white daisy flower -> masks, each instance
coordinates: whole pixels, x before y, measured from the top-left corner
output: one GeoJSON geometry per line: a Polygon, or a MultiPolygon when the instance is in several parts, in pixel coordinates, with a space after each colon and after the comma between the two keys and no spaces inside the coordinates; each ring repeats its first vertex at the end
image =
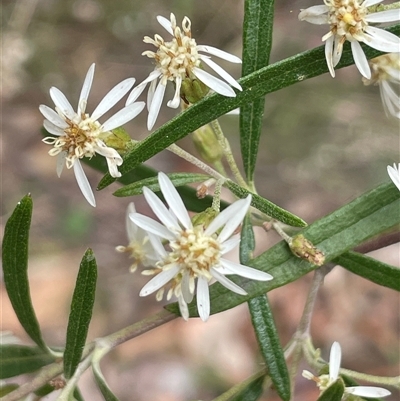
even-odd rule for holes
{"type": "Polygon", "coordinates": [[[139,264],[145,267],[153,265],[158,261],[158,255],[154,250],[146,231],[139,227],[130,219],[129,215],[136,212],[135,204],[132,201],[128,206],[125,220],[126,226],[126,230],[129,242],[128,246],[117,246],[116,249],[119,252],[126,252],[130,254],[130,257],[134,259],[134,263],[130,267],[130,271],[135,272],[139,264]]]}
{"type": "Polygon", "coordinates": [[[226,52],[210,46],[198,45],[192,37],[190,18],[184,17],[181,28],[177,26],[175,16],[171,12],[170,19],[160,16],[156,17],[158,21],[173,37],[171,41],[166,41],[159,35],[155,35],[154,39],[146,36],[143,41],[157,47],[157,52],[146,51],[142,54],[155,60],[156,64],[154,71],[140,84],[132,91],[128,99],[127,104],[135,101],[149,83],[150,83],[147,99],[147,106],[149,113],[147,126],[150,131],[153,127],[158,116],[168,80],[175,84],[175,96],[167,103],[168,107],[179,108],[181,96],[188,103],[185,94],[185,84],[189,81],[196,80],[200,86],[204,83],[203,94],[200,98],[204,97],[209,88],[222,95],[230,97],[237,96],[231,86],[241,91],[242,89],[239,83],[221,67],[211,60],[212,55],[234,63],[241,63],[241,59],[226,52]],[[206,64],[218,74],[225,82],[203,70],[202,63],[206,64]],[[200,52],[208,54],[203,56],[200,52]]]}
{"type": "MultiPolygon", "coordinates": [[[[314,376],[311,372],[304,370],[302,373],[303,377],[315,381],[322,393],[325,390],[339,379],[339,373],[341,361],[341,348],[339,342],[333,342],[330,352],[329,369],[329,374],[325,374],[318,377],[314,376]]],[[[352,387],[345,387],[343,398],[347,394],[351,394],[357,396],[364,397],[377,398],[389,396],[391,392],[383,388],[370,386],[356,386],[352,387]]]]}
{"type": "Polygon", "coordinates": [[[301,11],[298,17],[302,21],[306,21],[315,24],[330,24],[330,30],[322,39],[325,43],[325,54],[328,67],[333,78],[335,75],[334,67],[339,63],[342,53],[343,45],[346,40],[350,41],[354,61],[361,74],[367,79],[371,79],[371,71],[366,57],[360,44],[362,42],[371,47],[380,51],[387,52],[399,52],[400,46],[400,38],[393,34],[368,24],[373,23],[393,22],[400,20],[400,9],[394,9],[378,12],[372,12],[367,8],[377,5],[384,0],[324,0],[325,5],[317,5],[301,11]]]}
{"type": "Polygon", "coordinates": [[[135,82],[135,78],[129,78],[123,81],[110,90],[90,116],[86,111],[87,102],[92,83],[96,64],[92,64],[89,69],[82,88],[76,113],[64,94],[58,89],[53,86],[50,90],[50,95],[55,105],[55,111],[47,106],[41,104],[39,109],[45,118],[43,126],[49,133],[57,137],[44,137],[43,142],[54,147],[48,152],[52,156],[57,156],[57,176],[61,175],[64,165],[69,169],[73,167],[78,184],[87,201],[95,207],[95,200],[92,190],[79,160],[84,157],[92,157],[97,153],[105,157],[112,177],[121,177],[118,168],[122,163],[122,159],[116,150],[107,146],[103,141],[112,133],[111,131],[136,117],[144,109],[144,102],[132,103],[119,111],[102,124],[98,120],[116,104],[132,87],[135,82]]]}
{"type": "Polygon", "coordinates": [[[387,166],[387,171],[389,175],[389,176],[398,189],[400,190],[400,163],[396,166],[395,162],[393,165],[394,166],[387,166]]]}
{"type": "Polygon", "coordinates": [[[234,274],[251,279],[264,281],[271,280],[272,276],[267,273],[227,260],[223,256],[238,245],[240,241],[240,234],[234,234],[235,230],[239,227],[250,206],[251,195],[235,202],[216,216],[206,227],[202,224],[193,225],[181,198],[169,178],[165,174],[160,172],[158,176],[160,188],[169,208],[168,209],[151,190],[145,187],[143,189],[144,196],[161,223],[141,214],[135,213],[130,214],[131,220],[137,225],[148,232],[150,240],[159,256],[159,260],[155,265],[155,269],[148,271],[148,274],[156,275],[141,289],[140,296],[146,296],[157,291],[157,300],[162,299],[166,285],[168,289],[167,300],[174,295],[178,298],[181,314],[186,321],[189,317],[187,304],[191,302],[196,291],[197,306],[200,317],[204,321],[208,320],[210,314],[209,283],[215,280],[235,293],[246,295],[244,290],[226,277],[226,275],[234,274]],[[166,240],[167,244],[166,250],[160,240],[166,240]]]}
{"type": "Polygon", "coordinates": [[[372,72],[371,79],[362,78],[365,85],[378,84],[379,86],[381,97],[385,112],[387,116],[391,115],[399,119],[400,119],[400,98],[399,94],[400,90],[400,53],[390,53],[370,60],[370,65],[372,72]]]}

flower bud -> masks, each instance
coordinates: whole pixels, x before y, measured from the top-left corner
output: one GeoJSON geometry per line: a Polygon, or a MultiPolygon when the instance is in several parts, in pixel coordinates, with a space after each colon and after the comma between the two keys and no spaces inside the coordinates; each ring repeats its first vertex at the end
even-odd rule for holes
{"type": "Polygon", "coordinates": [[[300,258],[305,260],[312,264],[319,266],[323,265],[325,261],[325,257],[324,253],[313,245],[312,242],[307,239],[301,234],[299,234],[292,238],[292,241],[288,244],[293,254],[300,258]]]}
{"type": "Polygon", "coordinates": [[[193,132],[192,138],[195,146],[197,150],[203,159],[208,163],[212,164],[218,161],[220,161],[223,155],[223,152],[213,131],[209,124],[207,124],[193,132]]]}
{"type": "Polygon", "coordinates": [[[202,212],[193,216],[191,220],[192,220],[193,227],[194,226],[196,226],[203,225],[205,230],[208,226],[215,218],[218,214],[219,212],[210,207],[208,208],[202,212]]]}
{"type": "Polygon", "coordinates": [[[199,80],[193,76],[194,77],[186,77],[182,82],[180,91],[180,95],[182,99],[185,103],[189,103],[193,104],[203,99],[208,93],[210,89],[203,83],[199,80]]]}
{"type": "Polygon", "coordinates": [[[102,139],[105,144],[109,147],[113,148],[121,155],[123,155],[133,148],[134,144],[131,138],[126,131],[126,130],[121,127],[113,129],[109,135],[102,139]]]}

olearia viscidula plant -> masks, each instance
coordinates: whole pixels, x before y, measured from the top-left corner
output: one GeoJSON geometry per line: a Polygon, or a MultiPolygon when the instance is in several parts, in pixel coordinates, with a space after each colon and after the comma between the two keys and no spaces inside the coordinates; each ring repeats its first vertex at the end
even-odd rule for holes
{"type": "Polygon", "coordinates": [[[65,165],[73,169],[81,192],[91,206],[96,206],[94,195],[80,162],[87,163],[105,174],[97,189],[103,189],[117,179],[124,185],[114,192],[116,205],[119,197],[143,196],[156,219],[136,209],[141,202],[131,202],[125,214],[128,244],[114,247],[133,259],[129,269],[133,280],[140,273],[149,277],[137,297],[155,293],[158,301],[166,300],[168,304],[156,314],[90,342],[87,337],[95,301],[97,264],[93,251],[88,248],[82,259],[72,299],[64,347],[54,347],[46,343],[31,301],[28,273],[28,248],[33,202],[30,194],[22,198],[6,223],[2,251],[5,288],[18,320],[36,346],[23,345],[9,333],[2,334],[0,369],[0,395],[3,401],[40,400],[52,392],[57,401],[84,400],[78,386],[84,372],[91,368],[99,390],[106,401],[117,401],[118,388],[112,391],[100,367],[101,360],[116,347],[181,316],[189,326],[198,316],[205,324],[210,317],[246,302],[263,363],[252,376],[216,397],[214,401],[269,399],[272,394],[285,401],[295,400],[298,380],[312,380],[318,385],[314,401],[359,400],[394,396],[400,390],[400,377],[387,377],[341,368],[341,348],[337,340],[332,345],[329,361],[321,358],[321,351],[314,346],[311,325],[317,293],[324,280],[337,265],[378,285],[400,292],[400,269],[363,254],[398,242],[400,217],[400,165],[388,160],[387,171],[390,179],[310,225],[301,218],[258,194],[255,173],[265,96],[270,93],[325,73],[335,77],[336,70],[354,64],[362,74],[364,85],[378,85],[387,118],[400,119],[399,93],[400,77],[400,24],[376,27],[381,24],[400,21],[400,3],[382,4],[382,0],[329,0],[301,11],[298,19],[317,24],[329,24],[330,30],[322,39],[326,45],[269,65],[274,17],[274,2],[270,0],[245,0],[243,30],[243,59],[209,45],[198,45],[194,37],[190,19],[184,15],[180,28],[173,12],[170,17],[156,16],[159,23],[172,37],[169,41],[156,34],[153,39],[146,35],[144,42],[156,46],[156,51],[146,50],[143,55],[155,62],[154,70],[135,88],[135,78],[127,78],[110,90],[91,114],[87,112],[95,65],[91,65],[84,80],[76,110],[59,89],[52,87],[49,92],[56,109],[42,105],[38,108],[44,117],[45,144],[52,145],[49,155],[57,156],[56,171],[59,177],[65,165]],[[269,291],[296,281],[309,272],[314,274],[301,318],[290,341],[282,346],[268,298],[269,291]],[[136,102],[147,86],[148,131],[155,125],[169,80],[176,91],[167,105],[182,112],[140,142],[121,127],[143,111],[146,102],[136,102]],[[172,152],[195,166],[200,172],[157,172],[142,163],[163,150],[172,152]],[[240,107],[240,139],[245,175],[241,170],[228,140],[217,118],[240,107]],[[283,241],[255,256],[256,238],[253,227],[260,227],[263,237],[270,231],[276,232],[283,241]],[[243,63],[243,76],[239,82],[212,60],[212,55],[233,63],[243,63]],[[198,156],[177,146],[176,141],[192,133],[198,156]],[[103,122],[98,121],[126,95],[125,106],[103,122]],[[14,377],[30,374],[24,384],[14,377]],[[228,201],[222,199],[223,190],[231,193],[228,201]],[[311,370],[300,369],[303,359],[311,370]],[[95,162],[105,156],[105,164],[95,162]]]}

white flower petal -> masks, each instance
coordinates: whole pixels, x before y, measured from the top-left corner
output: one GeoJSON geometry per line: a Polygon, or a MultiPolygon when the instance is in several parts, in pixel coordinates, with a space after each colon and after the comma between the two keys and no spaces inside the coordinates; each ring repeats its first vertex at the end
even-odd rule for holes
{"type": "Polygon", "coordinates": [[[242,221],[247,212],[251,202],[251,194],[247,198],[238,200],[222,211],[210,224],[206,229],[204,233],[206,235],[212,235],[224,225],[225,225],[224,229],[221,232],[218,237],[218,241],[222,243],[232,235],[235,230],[239,225],[242,221]]]}
{"type": "Polygon", "coordinates": [[[148,83],[158,79],[157,78],[161,75],[161,72],[156,69],[156,70],[152,71],[147,78],[136,87],[134,88],[128,97],[127,102],[126,100],[126,105],[128,105],[136,101],[137,98],[139,97],[146,87],[148,83]]]}
{"type": "Polygon", "coordinates": [[[157,88],[154,93],[154,95],[151,100],[151,105],[150,105],[148,118],[147,125],[148,130],[150,131],[153,127],[155,123],[158,116],[163,99],[166,87],[167,86],[163,85],[161,81],[157,84],[157,88]]]}
{"type": "Polygon", "coordinates": [[[389,176],[398,189],[400,190],[400,162],[397,167],[396,164],[393,164],[393,168],[392,166],[387,166],[387,171],[389,175],[389,176]]]}
{"type": "Polygon", "coordinates": [[[336,67],[337,65],[340,61],[342,54],[343,49],[343,45],[340,40],[340,38],[336,36],[337,37],[334,37],[333,57],[333,59],[332,57],[333,67],[336,67]]]}
{"type": "Polygon", "coordinates": [[[156,16],[157,20],[163,28],[167,30],[167,32],[173,35],[173,31],[171,23],[168,19],[162,16],[156,16]]]}
{"type": "Polygon", "coordinates": [[[75,175],[78,185],[81,190],[82,193],[90,205],[94,207],[96,206],[94,195],[89,183],[89,182],[84,172],[79,159],[75,160],[75,161],[73,166],[75,175]]]}
{"type": "Polygon", "coordinates": [[[251,200],[252,198],[250,194],[246,198],[237,201],[222,212],[221,214],[226,211],[226,215],[230,216],[224,227],[218,236],[218,242],[222,243],[231,236],[241,223],[243,220],[250,206],[251,200]]]}
{"type": "Polygon", "coordinates": [[[241,295],[247,295],[247,292],[239,286],[237,285],[222,274],[219,273],[215,268],[211,268],[210,271],[211,275],[222,285],[231,291],[241,295]]]}
{"type": "Polygon", "coordinates": [[[68,124],[61,118],[59,114],[49,107],[45,105],[41,105],[40,104],[39,109],[43,116],[49,121],[56,126],[62,129],[67,128],[68,124]]]}
{"type": "Polygon", "coordinates": [[[174,214],[186,229],[192,228],[192,224],[188,213],[182,199],[171,181],[167,175],[162,172],[159,172],[158,179],[161,191],[168,205],[171,209],[174,214]]]}
{"type": "Polygon", "coordinates": [[[181,287],[182,296],[186,303],[188,303],[192,302],[194,295],[190,288],[190,277],[189,270],[185,269],[182,276],[181,287]]]}
{"type": "Polygon", "coordinates": [[[179,75],[175,80],[175,91],[174,96],[172,100],[168,101],[167,106],[171,108],[178,108],[180,104],[180,92],[182,81],[182,79],[179,75]]]}
{"type": "Polygon", "coordinates": [[[150,84],[149,89],[147,93],[147,110],[150,111],[151,106],[154,96],[155,91],[157,87],[157,80],[153,80],[150,84]]]}
{"type": "Polygon", "coordinates": [[[66,135],[63,129],[58,127],[49,121],[48,120],[44,120],[43,125],[47,132],[48,130],[48,132],[53,135],[60,136],[66,135]]]}
{"type": "Polygon", "coordinates": [[[335,77],[335,72],[333,64],[333,52],[334,40],[334,36],[331,36],[326,40],[325,45],[325,56],[327,63],[328,68],[330,73],[332,77],[335,77]]]}
{"type": "Polygon", "coordinates": [[[400,118],[400,97],[393,89],[387,81],[384,80],[379,83],[379,87],[382,101],[384,107],[385,113],[388,117],[391,115],[397,118],[400,118]]]}
{"type": "Polygon", "coordinates": [[[361,397],[365,397],[376,398],[385,397],[391,395],[391,392],[383,388],[378,387],[366,386],[356,386],[354,387],[346,387],[345,389],[345,393],[350,394],[352,394],[361,397]]]}
{"type": "Polygon", "coordinates": [[[324,24],[328,24],[328,17],[327,13],[330,9],[325,5],[316,5],[318,6],[313,6],[306,9],[301,10],[301,11],[298,16],[299,21],[306,21],[313,24],[317,24],[319,25],[324,24]]]}
{"type": "Polygon", "coordinates": [[[134,203],[130,202],[127,208],[125,222],[126,230],[129,241],[135,240],[137,236],[137,232],[141,229],[128,217],[132,213],[136,213],[136,209],[134,203]]]}
{"type": "Polygon", "coordinates": [[[351,46],[353,58],[357,67],[360,72],[365,78],[370,79],[371,77],[371,72],[369,64],[360,44],[358,41],[351,41],[351,46]]]}
{"type": "Polygon", "coordinates": [[[207,321],[209,317],[210,313],[210,307],[209,290],[208,283],[207,279],[202,276],[201,275],[198,279],[197,286],[197,293],[196,291],[197,299],[197,306],[200,318],[204,321],[207,321]]]}
{"type": "Polygon", "coordinates": [[[221,266],[226,269],[228,269],[226,273],[220,270],[217,270],[224,274],[235,274],[247,278],[254,280],[263,281],[268,281],[274,278],[269,274],[260,270],[253,268],[237,263],[224,259],[220,259],[221,266]]]}
{"type": "Polygon", "coordinates": [[[186,322],[189,318],[189,313],[188,309],[187,304],[181,295],[179,298],[178,296],[178,302],[181,315],[181,316],[186,322]]]}
{"type": "Polygon", "coordinates": [[[122,109],[115,114],[111,117],[104,123],[102,127],[103,131],[109,131],[114,129],[120,127],[129,121],[133,119],[143,110],[145,106],[145,102],[135,102],[137,103],[132,103],[122,109]]]}
{"type": "Polygon", "coordinates": [[[329,377],[331,382],[333,382],[337,380],[339,375],[339,371],[341,362],[341,348],[339,343],[338,342],[334,342],[331,347],[330,353],[329,366],[329,377]]]}
{"type": "Polygon", "coordinates": [[[94,75],[95,67],[95,63],[93,63],[89,68],[89,69],[86,75],[82,88],[79,99],[78,104],[77,114],[80,115],[84,113],[86,108],[88,98],[92,84],[94,75]]]}
{"type": "Polygon", "coordinates": [[[221,50],[212,46],[198,45],[197,48],[198,51],[201,51],[218,57],[233,63],[242,63],[242,61],[240,58],[229,53],[221,50]]]}
{"type": "Polygon", "coordinates": [[[166,284],[177,275],[180,269],[179,265],[171,265],[169,269],[164,270],[151,279],[141,290],[139,294],[142,297],[149,295],[153,293],[162,287],[166,284]]]}
{"type": "Polygon", "coordinates": [[[146,187],[143,187],[143,193],[145,197],[147,202],[155,214],[158,218],[168,230],[172,233],[182,231],[176,220],[171,214],[171,213],[159,198],[151,190],[146,187]]]}
{"type": "Polygon", "coordinates": [[[71,105],[68,100],[65,96],[58,88],[54,87],[53,86],[50,90],[50,95],[55,105],[60,112],[69,119],[73,120],[76,115],[71,105]]]}
{"type": "Polygon", "coordinates": [[[380,12],[370,14],[365,17],[365,20],[370,23],[395,22],[394,21],[400,20],[400,10],[398,9],[394,9],[392,10],[388,10],[380,12]]]}
{"type": "Polygon", "coordinates": [[[367,45],[380,51],[387,52],[392,52],[396,53],[399,52],[400,46],[400,38],[393,34],[385,30],[370,26],[365,27],[365,32],[369,35],[365,35],[365,39],[364,41],[367,45]]]}
{"type": "Polygon", "coordinates": [[[137,213],[133,213],[129,215],[129,216],[133,222],[143,229],[160,237],[169,240],[174,240],[175,236],[165,227],[163,225],[147,216],[137,213]]]}
{"type": "Polygon", "coordinates": [[[114,106],[133,86],[135,82],[135,78],[128,78],[123,81],[119,83],[110,90],[101,101],[92,114],[91,117],[93,120],[97,120],[114,106]]]}
{"type": "Polygon", "coordinates": [[[216,72],[219,75],[227,82],[232,86],[236,88],[242,92],[242,88],[240,84],[229,74],[222,68],[217,64],[210,59],[210,58],[206,57],[202,56],[204,57],[200,57],[200,59],[216,72]]]}
{"type": "Polygon", "coordinates": [[[56,165],[56,172],[58,177],[60,178],[61,175],[64,167],[65,165],[65,161],[67,154],[67,152],[63,151],[64,152],[60,152],[57,156],[56,165]]]}
{"type": "Polygon", "coordinates": [[[161,241],[160,237],[149,232],[146,232],[150,241],[152,247],[156,255],[154,255],[156,260],[161,260],[166,258],[168,254],[167,253],[161,241]]]}
{"type": "Polygon", "coordinates": [[[237,235],[234,235],[229,239],[223,242],[223,243],[221,247],[221,255],[223,255],[227,253],[239,245],[240,241],[240,234],[235,234],[237,235]]]}
{"type": "Polygon", "coordinates": [[[195,66],[192,71],[193,71],[194,75],[207,86],[211,89],[217,93],[227,97],[236,97],[236,95],[232,88],[227,84],[221,80],[217,78],[203,70],[195,66]]]}
{"type": "Polygon", "coordinates": [[[380,3],[384,0],[365,0],[362,5],[364,6],[362,7],[369,7],[380,3]]]}

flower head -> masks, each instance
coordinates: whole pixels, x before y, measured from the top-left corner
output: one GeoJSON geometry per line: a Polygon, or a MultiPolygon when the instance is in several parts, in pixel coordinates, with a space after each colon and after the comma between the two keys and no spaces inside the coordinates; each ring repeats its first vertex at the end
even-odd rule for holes
{"type": "Polygon", "coordinates": [[[398,189],[400,190],[400,163],[396,166],[395,162],[393,165],[394,166],[387,166],[387,169],[389,176],[398,189]]]}
{"type": "Polygon", "coordinates": [[[237,201],[221,212],[206,225],[203,223],[193,224],[181,198],[169,178],[163,173],[159,173],[158,179],[161,191],[169,207],[168,209],[155,194],[148,188],[144,187],[143,192],[147,202],[161,222],[160,223],[146,216],[136,213],[130,214],[131,220],[140,227],[148,232],[150,240],[159,257],[154,269],[147,271],[151,275],[156,275],[141,289],[140,296],[146,296],[157,291],[157,300],[162,299],[166,286],[168,290],[167,299],[175,295],[178,299],[182,317],[187,320],[189,316],[187,306],[192,301],[195,291],[197,296],[197,306],[200,317],[205,322],[210,315],[209,285],[214,279],[235,293],[246,295],[246,291],[224,276],[234,274],[256,280],[271,280],[272,276],[267,273],[228,260],[222,257],[240,243],[240,235],[234,233],[241,223],[250,206],[251,196],[237,201]],[[166,250],[160,240],[166,240],[167,244],[166,250]]]}
{"type": "Polygon", "coordinates": [[[400,119],[400,98],[399,94],[400,88],[400,53],[389,53],[370,60],[370,64],[372,75],[370,79],[363,78],[364,85],[370,85],[372,84],[379,85],[380,92],[385,112],[387,116],[391,115],[399,119],[400,119]]]}
{"type": "Polygon", "coordinates": [[[206,95],[209,88],[222,95],[230,97],[237,96],[231,86],[239,90],[243,90],[234,78],[212,60],[210,56],[216,56],[234,63],[241,63],[240,58],[218,49],[210,46],[198,45],[192,36],[190,18],[184,17],[181,28],[177,26],[175,16],[171,13],[169,20],[161,16],[156,17],[159,23],[172,37],[172,41],[165,41],[158,33],[153,39],[147,36],[144,38],[144,42],[155,46],[157,51],[146,51],[142,54],[155,60],[156,66],[147,78],[133,90],[127,100],[127,104],[134,102],[150,82],[150,88],[148,92],[147,105],[149,113],[147,125],[150,131],[154,125],[161,106],[168,81],[174,82],[175,87],[175,96],[167,103],[168,107],[175,108],[179,106],[181,97],[187,103],[193,103],[206,95]],[[225,82],[203,70],[202,63],[206,64],[218,74],[225,82]],[[204,55],[199,52],[209,54],[204,55]]]}
{"type": "Polygon", "coordinates": [[[366,57],[359,42],[363,42],[367,45],[382,52],[398,52],[400,45],[400,38],[393,34],[384,30],[370,25],[370,23],[377,23],[398,21],[400,18],[400,11],[395,9],[377,12],[371,12],[369,8],[382,2],[384,0],[324,0],[324,5],[315,6],[302,10],[299,15],[299,19],[315,24],[330,24],[330,30],[322,39],[325,43],[325,54],[329,70],[332,76],[335,76],[334,67],[339,63],[343,49],[343,45],[346,40],[350,42],[354,61],[361,74],[367,79],[371,79],[371,71],[366,57]]]}
{"type": "Polygon", "coordinates": [[[130,257],[134,259],[134,263],[130,266],[130,271],[135,272],[139,264],[145,267],[155,264],[158,259],[156,254],[150,241],[147,232],[139,227],[130,219],[129,215],[136,212],[135,206],[132,201],[128,206],[126,214],[126,229],[129,242],[128,246],[117,246],[116,249],[119,252],[126,252],[130,254],[130,257]]]}
{"type": "Polygon", "coordinates": [[[116,150],[106,145],[104,141],[112,134],[112,130],[135,118],[144,108],[144,102],[133,103],[119,111],[102,124],[98,120],[116,104],[134,85],[135,79],[129,78],[123,81],[110,90],[91,115],[85,112],[94,74],[95,64],[92,64],[89,69],[82,88],[76,113],[65,96],[59,89],[54,87],[50,88],[50,95],[55,105],[55,111],[47,106],[41,104],[39,108],[44,117],[44,128],[55,137],[45,137],[42,142],[54,146],[48,153],[52,156],[57,156],[57,173],[60,177],[65,163],[68,169],[73,168],[79,186],[84,196],[91,205],[95,207],[95,201],[93,193],[80,162],[83,157],[93,157],[96,153],[105,156],[111,176],[116,177],[120,176],[118,168],[122,163],[122,159],[116,150]]]}
{"type": "MultiPolygon", "coordinates": [[[[321,393],[338,380],[341,361],[341,348],[339,342],[333,342],[330,352],[329,367],[329,374],[324,374],[317,377],[305,369],[302,374],[307,379],[315,381],[318,387],[321,391],[321,393]]],[[[345,387],[344,394],[350,394],[362,397],[378,398],[387,396],[391,394],[388,390],[379,387],[365,386],[355,386],[353,387],[345,387]]]]}

